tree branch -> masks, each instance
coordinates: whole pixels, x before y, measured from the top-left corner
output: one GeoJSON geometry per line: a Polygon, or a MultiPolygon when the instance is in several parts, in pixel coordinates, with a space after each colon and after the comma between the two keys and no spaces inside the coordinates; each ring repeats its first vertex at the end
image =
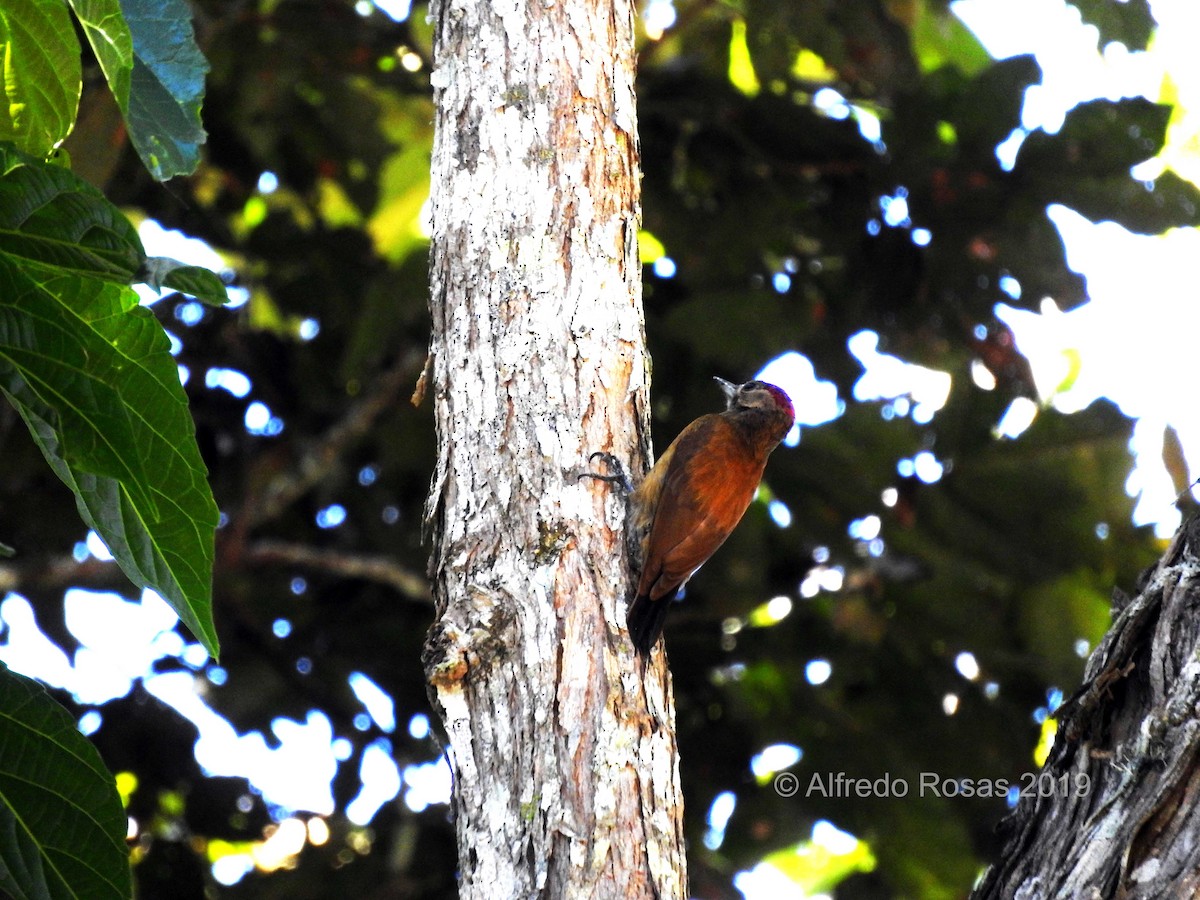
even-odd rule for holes
{"type": "Polygon", "coordinates": [[[389,557],[375,555],[353,554],[301,544],[272,540],[261,540],[249,545],[242,553],[242,561],[253,564],[294,565],[327,572],[349,578],[357,578],[388,585],[410,600],[431,603],[432,598],[426,577],[401,565],[389,557]]]}
{"type": "Polygon", "coordinates": [[[346,450],[364,437],[371,429],[380,415],[394,404],[402,386],[410,379],[416,366],[423,363],[423,358],[411,353],[402,356],[388,369],[384,370],[357,402],[353,403],[342,418],[306,449],[296,465],[268,482],[259,494],[248,496],[238,516],[237,533],[244,534],[257,525],[274,518],[326,477],[333,466],[346,450]]]}
{"type": "Polygon", "coordinates": [[[69,555],[54,557],[20,557],[0,563],[0,596],[7,592],[65,589],[71,587],[98,590],[110,590],[129,589],[130,581],[114,562],[98,560],[93,558],[81,562],[69,555]]]}
{"type": "Polygon", "coordinates": [[[1025,785],[1016,811],[1000,826],[1008,833],[1004,851],[973,896],[974,900],[1020,897],[1055,898],[1116,897],[1128,899],[1197,895],[1200,879],[1200,643],[1200,518],[1184,524],[1159,563],[1143,574],[1138,595],[1129,600],[1118,593],[1114,603],[1115,623],[1088,660],[1082,687],[1058,710],[1059,730],[1052,752],[1035,783],[1025,785]]]}

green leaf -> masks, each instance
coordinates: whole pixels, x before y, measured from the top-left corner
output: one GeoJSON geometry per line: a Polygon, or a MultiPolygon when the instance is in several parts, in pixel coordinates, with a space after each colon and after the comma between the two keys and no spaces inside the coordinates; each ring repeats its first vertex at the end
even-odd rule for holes
{"type": "Polygon", "coordinates": [[[1019,154],[1014,174],[1021,179],[1039,205],[1059,202],[1094,220],[1111,219],[1139,233],[1156,234],[1172,227],[1200,225],[1200,189],[1169,170],[1150,183],[1135,180],[1128,174],[1131,166],[1158,153],[1164,142],[1172,108],[1136,98],[1113,102],[1099,100],[1079,105],[1067,115],[1063,128],[1055,136],[1038,131],[1028,136],[1019,154]]]}
{"type": "Polygon", "coordinates": [[[185,264],[175,260],[163,257],[146,258],[137,278],[159,292],[164,288],[192,296],[209,305],[222,306],[228,302],[228,295],[224,284],[216,274],[203,267],[185,264]]]}
{"type": "Polygon", "coordinates": [[[0,253],[78,273],[129,283],[145,256],[140,239],[127,218],[96,189],[65,169],[46,164],[0,143],[0,253]]]}
{"type": "Polygon", "coordinates": [[[1002,141],[1021,124],[1021,112],[1026,88],[1038,82],[1042,76],[1041,69],[1033,56],[1023,55],[998,61],[985,69],[972,79],[951,106],[951,120],[956,128],[960,144],[972,150],[975,158],[986,159],[994,165],[995,146],[1002,141]]]}
{"type": "Polygon", "coordinates": [[[1132,98],[1116,101],[1096,100],[1080,104],[1070,111],[1061,130],[1055,136],[1039,130],[1028,136],[1017,157],[1016,170],[1021,176],[1090,177],[1128,173],[1129,167],[1156,155],[1163,145],[1171,112],[1171,106],[1155,104],[1143,98],[1132,98]]]}
{"type": "Polygon", "coordinates": [[[975,75],[992,65],[992,58],[974,33],[947,7],[925,2],[920,4],[918,15],[911,32],[911,39],[914,53],[922,70],[928,73],[945,65],[952,65],[968,76],[975,75]]]}
{"type": "Polygon", "coordinates": [[[95,748],[78,731],[69,714],[37,682],[17,674],[0,664],[0,893],[16,898],[131,898],[132,880],[125,840],[127,821],[115,784],[95,748]]]}
{"type": "Polygon", "coordinates": [[[1200,189],[1169,169],[1152,182],[1137,181],[1127,175],[1096,179],[1077,179],[1048,180],[1042,185],[1047,203],[1059,202],[1094,221],[1114,220],[1135,233],[1155,235],[1175,227],[1194,227],[1200,224],[1200,189]]]}
{"type": "MultiPolygon", "coordinates": [[[[776,868],[795,884],[799,886],[806,895],[832,891],[843,880],[856,872],[872,872],[876,867],[876,861],[868,845],[860,840],[855,840],[852,847],[836,853],[812,841],[805,841],[794,847],[783,848],[764,857],[763,862],[776,868]]],[[[806,787],[812,784],[810,775],[806,787]]]]}
{"type": "Polygon", "coordinates": [[[146,487],[147,475],[139,455],[129,411],[123,403],[120,386],[125,361],[112,350],[104,336],[85,326],[74,311],[63,303],[77,286],[89,283],[66,275],[46,280],[44,288],[34,283],[7,260],[0,260],[0,389],[9,389],[18,402],[54,410],[62,433],[60,454],[70,465],[125,482],[137,496],[138,502],[156,513],[155,502],[146,487]]]}
{"type": "Polygon", "coordinates": [[[165,288],[194,296],[210,305],[221,306],[229,300],[224,285],[216,274],[206,269],[165,258],[147,258],[139,236],[127,218],[95,188],[63,168],[42,162],[0,143],[0,253],[88,276],[96,276],[126,284],[140,280],[157,290],[165,288]]]}
{"type": "Polygon", "coordinates": [[[67,10],[61,0],[5,0],[0,6],[0,140],[13,141],[19,148],[43,158],[68,135],[75,123],[82,86],[80,48],[67,10]]]}
{"type": "Polygon", "coordinates": [[[129,28],[122,14],[119,0],[70,0],[71,5],[85,33],[119,107],[123,113],[127,111],[129,103],[131,77],[133,66],[133,44],[129,28]]]}
{"type": "Polygon", "coordinates": [[[1100,33],[1101,48],[1114,41],[1121,43],[1131,51],[1145,50],[1154,31],[1155,23],[1148,0],[1071,0],[1072,5],[1078,9],[1084,22],[1096,26],[1100,33]]]}
{"type": "Polygon", "coordinates": [[[367,229],[372,238],[377,252],[391,263],[399,266],[413,251],[428,245],[428,238],[421,232],[420,212],[429,195],[429,172],[427,162],[428,151],[422,143],[414,142],[388,158],[379,174],[380,195],[378,204],[370,219],[367,229]]]}
{"type": "Polygon", "coordinates": [[[193,173],[199,161],[199,145],[207,139],[199,116],[208,64],[195,43],[189,8],[185,0],[122,0],[121,7],[132,36],[134,59],[128,109],[124,110],[131,140],[148,169],[157,180],[164,181],[176,175],[193,173]]]}
{"type": "Polygon", "coordinates": [[[158,591],[212,655],[218,652],[211,611],[211,577],[217,512],[194,437],[194,427],[164,331],[129,288],[31,264],[20,266],[0,255],[0,388],[21,413],[50,466],[75,494],[82,519],[101,535],[124,572],[137,584],[158,591]]]}

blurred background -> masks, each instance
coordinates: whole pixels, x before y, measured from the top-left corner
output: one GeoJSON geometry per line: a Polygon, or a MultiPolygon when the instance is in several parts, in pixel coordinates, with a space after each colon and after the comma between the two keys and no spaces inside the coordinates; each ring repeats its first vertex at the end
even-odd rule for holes
{"type": "MultiPolygon", "coordinates": [[[[1129,590],[1180,521],[1200,444],[1192,387],[1200,250],[1200,74],[1191,45],[1200,23],[1189,0],[838,0],[650,0],[639,8],[639,96],[644,175],[643,261],[656,447],[722,400],[710,377],[772,379],[795,398],[800,424],[772,458],[758,499],[737,532],[690,584],[665,636],[675,682],[693,896],[704,898],[961,898],[1000,846],[994,829],[1016,798],[1002,786],[989,798],[952,796],[960,779],[1023,786],[1054,738],[1053,709],[1078,683],[1086,657],[1108,626],[1113,586],[1129,590]],[[908,796],[849,796],[830,782],[837,776],[907,782],[908,796]],[[795,775],[793,796],[775,790],[779,773],[795,775]]],[[[434,452],[430,409],[409,404],[428,341],[425,212],[432,119],[428,7],[396,0],[195,0],[197,39],[212,65],[204,116],[210,140],[198,174],[160,187],[142,169],[95,63],[69,150],[75,170],[129,211],[149,252],[214,267],[229,282],[230,307],[217,311],[177,295],[144,297],[170,333],[220,510],[214,604],[223,657],[214,664],[156,595],[133,593],[10,408],[0,409],[0,538],[19,552],[0,564],[0,660],[51,685],[101,751],[127,801],[140,897],[453,898],[456,861],[449,789],[418,656],[431,615],[420,520],[434,452]]]]}

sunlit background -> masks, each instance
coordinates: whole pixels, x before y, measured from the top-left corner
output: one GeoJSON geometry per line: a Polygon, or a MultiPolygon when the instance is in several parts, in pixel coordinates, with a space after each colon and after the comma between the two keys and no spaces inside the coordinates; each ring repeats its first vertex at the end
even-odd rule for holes
{"type": "MultiPolygon", "coordinates": [[[[1009,326],[1031,364],[1041,403],[1018,398],[995,424],[996,439],[1017,440],[1046,406],[1073,413],[1106,396],[1136,422],[1127,492],[1136,499],[1135,524],[1150,524],[1165,538],[1180,522],[1164,437],[1173,428],[1185,460],[1200,461],[1200,408],[1193,399],[1194,336],[1200,332],[1200,307],[1192,296],[1200,279],[1200,233],[1182,229],[1158,236],[1135,235],[1112,223],[1089,221],[1071,209],[1055,205],[1044,211],[1064,239],[1071,267],[1086,277],[1090,301],[1067,313],[1050,297],[1039,298],[1038,314],[999,304],[995,315],[1009,326]]],[[[176,616],[152,591],[135,604],[113,594],[69,590],[64,597],[66,624],[81,646],[70,659],[40,631],[28,600],[9,592],[0,605],[5,640],[0,656],[11,668],[70,692],[78,703],[91,708],[78,722],[85,735],[101,727],[106,701],[126,696],[137,683],[197,726],[196,759],[208,775],[243,776],[268,806],[275,823],[262,840],[233,846],[214,841],[208,852],[214,878],[233,885],[255,868],[267,871],[283,866],[307,844],[323,844],[330,836],[323,818],[335,812],[331,781],[351,754],[350,742],[336,737],[328,715],[314,708],[303,721],[275,718],[270,733],[239,733],[205,701],[209,685],[224,685],[229,674],[175,630],[176,616]],[[157,661],[177,659],[186,671],[154,674],[157,661]]],[[[1034,52],[1045,76],[1026,93],[1021,127],[995,149],[1002,167],[1011,168],[1022,140],[1037,129],[1057,132],[1068,109],[1086,99],[1140,96],[1179,103],[1162,155],[1136,168],[1135,176],[1148,182],[1168,167],[1193,181],[1200,176],[1199,68],[1193,63],[1200,10],[1193,0],[1152,0],[1160,31],[1146,52],[1131,52],[1118,43],[1098,47],[1098,32],[1061,0],[959,0],[952,9],[997,58],[1034,52]]],[[[850,402],[883,401],[881,414],[926,423],[936,417],[950,394],[952,377],[881,352],[878,334],[864,330],[851,338],[846,350],[863,368],[851,397],[843,397],[796,351],[765,363],[758,377],[777,383],[795,399],[798,424],[785,443],[795,447],[809,430],[838,418],[850,402]]],[[[807,843],[737,875],[734,883],[749,898],[805,898],[811,874],[870,867],[870,850],[855,837],[821,820],[807,843]]],[[[417,811],[449,801],[450,767],[432,751],[424,764],[398,768],[388,738],[378,738],[363,755],[358,774],[361,787],[345,815],[365,828],[383,805],[396,800],[417,811]]],[[[426,738],[432,725],[424,714],[398,722],[390,695],[363,673],[353,673],[348,684],[361,705],[354,727],[426,738]]],[[[222,270],[228,264],[203,243],[144,221],[139,230],[148,252],[222,270]]],[[[883,216],[869,227],[905,229],[920,246],[940,237],[910,217],[903,184],[879,200],[883,216]]],[[[815,101],[825,115],[857,121],[864,141],[880,141],[879,121],[827,87],[815,101]]],[[[803,598],[840,591],[845,573],[818,550],[797,592],[803,598]]],[[[180,366],[180,378],[251,399],[256,388],[244,373],[226,368],[193,373],[180,366]]],[[[750,765],[761,784],[803,759],[802,747],[779,743],[763,748],[750,765]]],[[[724,792],[704,811],[707,846],[718,848],[737,803],[734,793],[724,792]]],[[[897,476],[934,483],[944,475],[944,463],[926,450],[897,463],[897,476]]],[[[725,622],[726,633],[781,620],[792,612],[792,599],[778,596],[743,620],[725,622]]],[[[288,427],[265,403],[253,399],[246,408],[245,427],[252,434],[279,435],[288,427]]],[[[875,557],[886,552],[879,516],[867,516],[850,524],[850,535],[875,557]]],[[[676,15],[670,0],[651,0],[644,8],[644,27],[651,40],[670,31],[676,15]]],[[[644,234],[643,255],[659,278],[670,279],[677,269],[669,248],[644,234]]],[[[1001,689],[982,674],[973,653],[963,650],[954,660],[964,685],[975,681],[987,696],[1001,689]]],[[[1051,684],[1044,705],[1029,714],[1046,726],[1041,754],[1054,734],[1049,714],[1063,695],[1051,684]]],[[[75,559],[111,559],[95,533],[80,533],[75,559]]],[[[804,668],[809,684],[819,687],[833,675],[829,661],[815,657],[804,668]]],[[[347,510],[335,502],[316,513],[318,527],[339,528],[347,510]]],[[[408,15],[408,3],[359,2],[360,14],[378,9],[399,20],[408,15]]],[[[771,498],[768,509],[778,527],[788,528],[793,515],[784,502],[771,498]]],[[[199,305],[179,307],[179,334],[202,314],[199,305]]],[[[733,82],[752,91],[754,75],[747,59],[733,82]]],[[[772,285],[784,294],[794,273],[785,262],[772,285]]],[[[279,183],[273,173],[263,172],[257,190],[268,197],[279,183]]],[[[987,369],[977,366],[971,376],[984,391],[995,386],[987,369]]],[[[322,324],[310,318],[299,325],[302,339],[314,339],[322,324]]],[[[1023,286],[1010,276],[999,287],[1014,299],[1022,297],[1023,286]]],[[[271,629],[278,640],[287,639],[293,625],[281,617],[271,629]]],[[[951,692],[941,699],[944,715],[954,716],[959,697],[951,692]]],[[[230,289],[232,307],[248,302],[245,291],[230,289]]],[[[136,787],[125,774],[118,781],[126,795],[136,787]]],[[[375,478],[369,465],[358,474],[363,485],[375,478]]],[[[290,586],[297,596],[308,588],[298,576],[290,586]]],[[[895,489],[879,498],[887,507],[896,504],[895,489]]],[[[1084,657],[1092,648],[1081,638],[1075,650],[1084,657]]],[[[1097,539],[1106,538],[1107,525],[1096,522],[1097,539]]],[[[303,657],[295,662],[300,673],[313,662],[303,657]]]]}

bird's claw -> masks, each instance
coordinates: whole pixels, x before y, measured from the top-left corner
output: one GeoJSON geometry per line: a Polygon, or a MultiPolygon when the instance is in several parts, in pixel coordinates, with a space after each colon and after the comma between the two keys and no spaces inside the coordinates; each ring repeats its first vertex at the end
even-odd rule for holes
{"type": "Polygon", "coordinates": [[[631,493],[633,488],[629,478],[625,471],[621,462],[615,455],[604,451],[598,451],[591,454],[588,459],[589,463],[601,458],[609,469],[614,470],[614,474],[604,474],[592,472],[584,472],[579,475],[580,479],[587,477],[602,481],[617,486],[626,494],[631,493]]]}

